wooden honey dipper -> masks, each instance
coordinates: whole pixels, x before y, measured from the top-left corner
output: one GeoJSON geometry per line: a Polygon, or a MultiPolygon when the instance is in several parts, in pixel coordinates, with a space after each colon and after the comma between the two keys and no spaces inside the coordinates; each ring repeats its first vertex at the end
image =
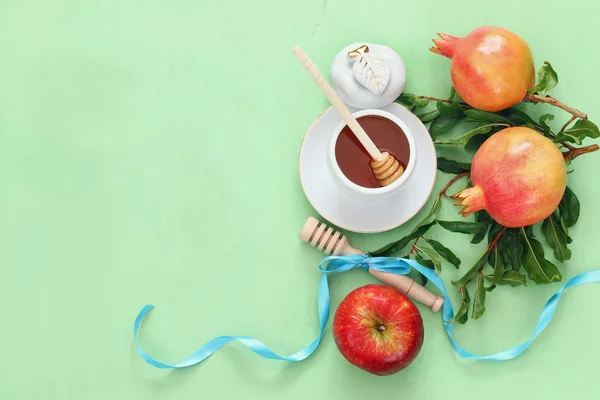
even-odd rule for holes
{"type": "Polygon", "coordinates": [[[371,157],[370,167],[373,174],[381,186],[386,186],[397,180],[404,172],[404,168],[395,157],[387,152],[380,152],[373,142],[344,103],[325,79],[321,73],[308,56],[299,46],[294,46],[293,52],[323,92],[371,157]]]}
{"type": "MultiPolygon", "coordinates": [[[[358,254],[365,255],[364,252],[351,246],[347,238],[337,231],[323,223],[320,224],[318,220],[310,216],[305,223],[300,233],[300,239],[328,255],[339,255],[358,254]]],[[[443,297],[434,294],[408,276],[388,273],[379,271],[369,268],[369,272],[378,279],[383,282],[411,298],[430,307],[436,313],[444,303],[443,297]]]]}

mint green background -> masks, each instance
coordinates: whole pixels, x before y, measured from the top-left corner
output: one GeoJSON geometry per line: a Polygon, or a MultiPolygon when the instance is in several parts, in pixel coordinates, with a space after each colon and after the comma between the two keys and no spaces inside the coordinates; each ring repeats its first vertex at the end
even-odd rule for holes
{"type": "MultiPolygon", "coordinates": [[[[518,32],[532,47],[537,65],[551,60],[562,81],[552,94],[600,121],[599,102],[595,92],[600,59],[597,54],[598,8],[594,1],[517,1],[489,2],[475,1],[436,2],[308,0],[296,1],[141,1],[1,0],[0,9],[0,397],[4,399],[348,399],[529,398],[598,397],[597,370],[598,286],[590,285],[567,292],[551,325],[523,356],[507,363],[471,362],[456,357],[440,325],[440,316],[421,306],[427,337],[420,356],[407,370],[387,378],[374,377],[348,364],[334,346],[329,327],[321,347],[309,360],[295,364],[265,360],[234,342],[197,367],[174,372],[154,369],[137,356],[132,339],[132,320],[147,302],[157,305],[142,329],[141,342],[149,353],[165,362],[176,362],[215,336],[230,334],[254,335],[281,354],[290,354],[309,343],[317,334],[316,295],[320,254],[298,240],[298,232],[308,215],[317,216],[303,195],[297,175],[297,156],[305,130],[328,103],[291,53],[292,46],[300,43],[324,72],[341,47],[359,40],[391,45],[404,57],[408,72],[408,91],[439,96],[448,95],[449,62],[427,51],[437,31],[463,36],[479,25],[497,24],[518,32]]],[[[474,353],[490,353],[510,348],[529,337],[544,303],[560,284],[538,287],[499,288],[488,296],[486,316],[456,329],[457,340],[474,353]]],[[[582,201],[582,219],[572,231],[574,259],[560,267],[566,277],[598,267],[597,235],[600,153],[576,159],[568,182],[582,201]]],[[[436,230],[431,235],[444,241],[463,259],[463,270],[456,271],[446,264],[443,279],[448,284],[478,258],[485,245],[470,245],[466,237],[436,230]]],[[[332,278],[332,311],[350,290],[376,280],[360,270],[332,278]]],[[[392,231],[376,235],[348,234],[355,246],[372,250],[411,230],[416,219],[392,231]]],[[[457,209],[445,201],[442,216],[455,219],[457,209]]],[[[437,191],[450,177],[440,173],[436,185],[437,191]]],[[[555,122],[560,125],[568,116],[560,111],[555,122]]],[[[551,111],[549,107],[539,106],[535,113],[551,111]]]]}

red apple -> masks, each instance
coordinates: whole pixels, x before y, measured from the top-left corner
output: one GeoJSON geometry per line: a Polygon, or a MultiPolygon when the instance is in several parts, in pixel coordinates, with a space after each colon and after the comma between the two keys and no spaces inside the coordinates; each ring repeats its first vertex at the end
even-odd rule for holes
{"type": "Polygon", "coordinates": [[[370,284],[354,290],[347,295],[340,304],[336,311],[332,327],[334,340],[337,347],[346,360],[355,366],[373,374],[381,376],[394,374],[410,365],[420,352],[424,337],[424,328],[420,312],[414,303],[405,295],[390,287],[377,284],[370,284]]]}

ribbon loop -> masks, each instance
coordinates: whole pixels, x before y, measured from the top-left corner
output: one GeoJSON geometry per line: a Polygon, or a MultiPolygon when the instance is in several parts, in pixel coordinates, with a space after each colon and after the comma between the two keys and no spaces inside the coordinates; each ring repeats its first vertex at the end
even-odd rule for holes
{"type": "Polygon", "coordinates": [[[447,322],[454,317],[454,313],[451,302],[442,281],[435,271],[425,267],[414,261],[409,259],[385,257],[373,257],[369,255],[352,254],[343,256],[328,256],[321,261],[318,268],[322,273],[318,290],[318,312],[320,329],[317,338],[304,348],[289,356],[280,356],[258,340],[247,336],[223,336],[213,339],[191,355],[176,365],[169,365],[156,360],[143,351],[138,341],[138,334],[140,326],[145,316],[155,307],[151,305],[144,306],[133,323],[134,337],[137,350],[145,361],[156,368],[167,369],[185,368],[200,363],[213,354],[225,345],[234,340],[238,341],[260,356],[269,359],[296,362],[304,360],[314,353],[321,341],[330,315],[330,296],[328,282],[328,274],[345,272],[355,269],[367,270],[372,269],[383,272],[405,275],[413,268],[423,275],[440,290],[444,297],[444,302],[442,310],[442,323],[452,346],[457,354],[463,358],[500,361],[512,359],[522,354],[550,322],[556,310],[558,302],[563,293],[564,289],[584,284],[600,282],[600,270],[594,270],[577,275],[568,281],[549,299],[541,313],[532,337],[520,345],[508,350],[489,355],[481,356],[473,354],[460,347],[453,337],[453,331],[454,325],[447,322]]]}
{"type": "Polygon", "coordinates": [[[318,268],[321,272],[326,274],[335,273],[346,272],[351,270],[360,268],[368,270],[368,263],[369,257],[358,254],[352,254],[354,255],[340,256],[328,256],[323,259],[320,263],[318,268]]]}

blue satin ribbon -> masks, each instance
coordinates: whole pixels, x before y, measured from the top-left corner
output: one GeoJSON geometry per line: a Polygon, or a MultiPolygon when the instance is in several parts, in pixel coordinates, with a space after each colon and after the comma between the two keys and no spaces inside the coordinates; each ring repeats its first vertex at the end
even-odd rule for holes
{"type": "Polygon", "coordinates": [[[260,356],[269,359],[296,362],[304,360],[314,353],[321,341],[329,318],[330,310],[330,298],[328,282],[328,274],[344,272],[359,268],[367,271],[371,269],[383,272],[405,275],[413,268],[422,274],[440,290],[444,298],[444,302],[442,310],[443,325],[454,349],[459,356],[470,359],[487,360],[507,360],[512,359],[522,354],[538,335],[544,330],[551,320],[564,289],[584,284],[600,282],[600,270],[589,271],[575,276],[565,283],[548,301],[542,311],[532,337],[520,345],[508,350],[493,354],[482,356],[473,354],[463,349],[453,338],[453,331],[454,325],[447,322],[454,317],[454,311],[447,292],[441,280],[432,269],[427,268],[412,260],[400,258],[382,257],[372,257],[368,255],[326,256],[319,265],[319,269],[322,273],[318,291],[318,312],[320,329],[319,334],[313,342],[295,353],[288,356],[280,356],[256,339],[248,336],[223,336],[213,339],[191,355],[175,365],[166,364],[152,358],[141,347],[138,341],[138,332],[143,319],[155,306],[147,304],[140,312],[134,322],[134,338],[137,349],[146,362],[155,367],[163,369],[172,369],[190,367],[203,361],[225,345],[234,340],[238,341],[260,356]]]}

